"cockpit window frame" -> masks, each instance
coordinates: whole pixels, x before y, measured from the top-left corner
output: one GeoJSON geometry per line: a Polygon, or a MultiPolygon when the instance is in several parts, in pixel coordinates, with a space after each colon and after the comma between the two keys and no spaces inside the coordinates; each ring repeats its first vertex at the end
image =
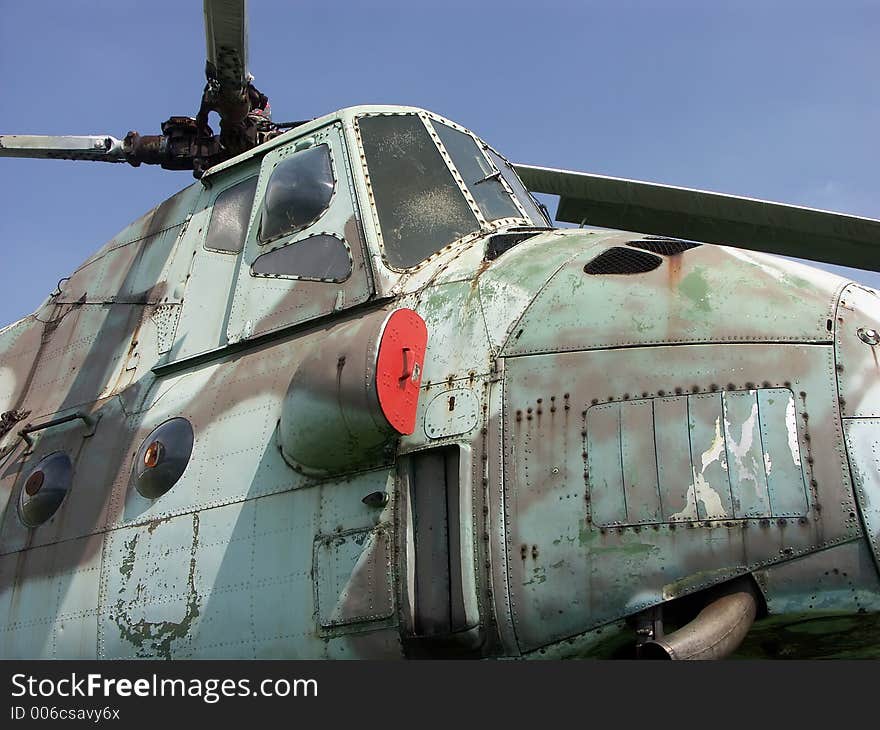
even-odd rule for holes
{"type": "MultiPolygon", "coordinates": [[[[494,228],[500,225],[514,225],[522,223],[526,225],[533,225],[531,221],[517,196],[511,188],[503,174],[485,152],[489,147],[485,142],[469,130],[454,122],[446,119],[430,112],[424,112],[424,116],[432,122],[429,127],[436,144],[438,144],[447,163],[454,171],[457,182],[467,190],[467,186],[433,126],[433,122],[447,126],[472,138],[488,166],[500,173],[499,181],[522,216],[510,216],[485,222],[494,228]]],[[[473,205],[480,207],[468,190],[467,196],[473,205]]]]}
{"type": "Polygon", "coordinates": [[[351,247],[344,237],[332,231],[319,230],[317,231],[309,231],[308,235],[302,237],[284,246],[277,247],[261,252],[251,264],[251,276],[256,278],[283,279],[312,282],[331,283],[344,283],[352,276],[355,262],[351,247]],[[344,276],[334,278],[313,276],[288,272],[276,273],[256,272],[255,265],[258,260],[275,252],[294,248],[298,245],[306,243],[318,237],[332,238],[339,242],[348,260],[348,269],[344,276]]]}
{"type": "MultiPolygon", "coordinates": [[[[352,124],[364,182],[368,192],[370,215],[376,235],[379,251],[383,265],[390,271],[400,274],[412,273],[426,266],[448,251],[501,228],[513,225],[535,227],[534,222],[529,218],[517,197],[501,174],[504,188],[522,215],[487,221],[472,195],[433,126],[433,121],[446,125],[473,138],[481,151],[488,146],[467,129],[439,115],[423,110],[396,111],[369,111],[355,115],[352,124]],[[366,153],[358,122],[362,118],[379,116],[414,116],[419,118],[442,158],[477,222],[478,229],[450,242],[413,266],[407,267],[396,266],[389,261],[378,213],[375,194],[366,160],[366,153]]],[[[489,165],[495,167],[490,157],[483,154],[489,165]]]]}
{"type": "MultiPolygon", "coordinates": [[[[531,192],[522,181],[519,177],[510,160],[493,147],[481,139],[477,138],[478,143],[482,148],[484,152],[490,152],[505,162],[510,170],[511,174],[515,176],[519,183],[522,187],[525,195],[528,195],[539,214],[544,225],[550,228],[554,228],[553,221],[546,208],[531,192]]],[[[516,202],[520,210],[524,212],[528,220],[531,220],[524,208],[518,195],[512,189],[507,177],[504,172],[499,170],[501,177],[507,189],[511,191],[516,202]]],[[[486,155],[496,169],[497,167],[492,159],[486,155]]],[[[532,221],[531,225],[538,225],[532,221]]]]}
{"type": "Polygon", "coordinates": [[[252,207],[252,225],[254,229],[255,242],[259,247],[267,249],[264,253],[293,242],[293,238],[298,236],[322,220],[332,206],[337,196],[339,181],[339,177],[332,147],[325,142],[318,142],[312,137],[307,137],[281,149],[271,168],[262,172],[265,176],[265,181],[258,188],[260,203],[259,208],[252,207]],[[333,185],[331,193],[322,210],[311,220],[295,229],[266,239],[262,238],[261,234],[264,212],[263,208],[268,188],[272,175],[279,164],[299,153],[318,148],[323,145],[327,147],[327,154],[330,164],[330,168],[333,185]]]}
{"type": "Polygon", "coordinates": [[[223,180],[223,184],[212,188],[210,195],[200,210],[209,212],[207,219],[201,227],[199,240],[204,251],[220,255],[231,260],[241,255],[247,242],[255,211],[256,196],[259,188],[260,162],[256,164],[244,166],[240,173],[223,180]],[[216,248],[208,245],[210,228],[214,215],[214,208],[218,199],[235,187],[250,180],[255,180],[255,189],[245,224],[241,247],[236,251],[216,248]]]}

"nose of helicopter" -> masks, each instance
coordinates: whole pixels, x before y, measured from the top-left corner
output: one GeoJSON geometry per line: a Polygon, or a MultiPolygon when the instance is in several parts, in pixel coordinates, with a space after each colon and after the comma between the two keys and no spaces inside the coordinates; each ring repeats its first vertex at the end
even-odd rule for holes
{"type": "Polygon", "coordinates": [[[723,247],[628,234],[572,231],[555,240],[508,252],[509,261],[486,272],[481,286],[497,287],[507,277],[513,286],[524,279],[516,270],[535,266],[543,245],[571,246],[567,260],[550,271],[511,325],[500,354],[504,360],[503,404],[505,544],[512,618],[520,650],[529,653],[564,639],[588,654],[608,638],[608,627],[652,606],[707,589],[762,566],[811,549],[853,531],[851,508],[842,508],[841,469],[849,470],[841,454],[834,364],[835,352],[862,374],[841,382],[843,400],[852,389],[852,409],[840,415],[856,418],[879,405],[877,380],[867,387],[865,371],[874,364],[878,330],[876,295],[823,271],[775,257],[723,247]],[[862,315],[848,325],[849,305],[862,315]]]}

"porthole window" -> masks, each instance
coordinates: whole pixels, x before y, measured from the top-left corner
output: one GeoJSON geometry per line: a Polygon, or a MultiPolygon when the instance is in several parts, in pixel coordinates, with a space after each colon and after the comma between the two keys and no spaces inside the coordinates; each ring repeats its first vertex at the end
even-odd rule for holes
{"type": "Polygon", "coordinates": [[[29,528],[36,527],[48,521],[57,511],[61,505],[71,486],[73,470],[71,460],[65,453],[59,451],[52,453],[40,460],[37,464],[26,476],[23,481],[19,500],[19,515],[22,522],[29,528]]]}
{"type": "Polygon", "coordinates": [[[258,236],[260,242],[264,243],[288,235],[304,228],[317,220],[328,207],[332,196],[335,184],[332,168],[329,148],[325,143],[293,154],[280,161],[273,170],[269,178],[262,204],[260,226],[258,236]]]}
{"type": "Polygon", "coordinates": [[[151,432],[137,451],[133,468],[135,487],[141,495],[149,499],[155,499],[163,495],[180,479],[186,468],[192,452],[194,438],[191,425],[187,419],[178,417],[166,421],[151,432]]]}
{"type": "Polygon", "coordinates": [[[216,252],[234,254],[239,253],[242,249],[250,217],[258,177],[254,176],[235,185],[220,193],[215,200],[205,241],[205,248],[216,252]]]}

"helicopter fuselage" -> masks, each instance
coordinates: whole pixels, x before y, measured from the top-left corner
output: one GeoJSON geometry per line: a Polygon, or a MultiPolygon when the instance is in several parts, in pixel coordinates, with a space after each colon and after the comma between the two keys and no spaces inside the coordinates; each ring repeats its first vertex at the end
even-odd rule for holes
{"type": "Polygon", "coordinates": [[[613,656],[628,652],[640,617],[663,606],[683,606],[717,586],[746,576],[760,597],[760,616],[741,651],[758,655],[876,655],[880,538],[880,302],[876,291],[786,259],[729,248],[607,230],[555,229],[500,156],[464,129],[431,113],[404,107],[355,107],[311,122],[218,166],[121,232],[63,282],[34,314],[0,331],[0,501],[0,657],[201,657],[389,658],[409,656],[613,656]],[[375,395],[383,384],[413,391],[391,406],[375,395]],[[394,347],[403,372],[382,369],[384,349],[394,347]]]}

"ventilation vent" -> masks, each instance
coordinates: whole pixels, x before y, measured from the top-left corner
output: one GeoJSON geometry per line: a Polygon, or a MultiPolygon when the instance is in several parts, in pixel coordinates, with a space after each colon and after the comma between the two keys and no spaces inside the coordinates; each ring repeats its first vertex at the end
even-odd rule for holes
{"type": "Polygon", "coordinates": [[[666,256],[670,256],[680,254],[688,250],[699,246],[700,244],[669,238],[649,238],[644,240],[630,241],[628,245],[639,249],[666,256]]]}
{"type": "Polygon", "coordinates": [[[662,259],[657,256],[628,248],[620,247],[613,247],[605,251],[587,264],[584,268],[585,273],[593,275],[620,274],[624,275],[650,272],[661,265],[662,259]]]}
{"type": "Polygon", "coordinates": [[[496,259],[501,255],[523,241],[536,235],[541,231],[528,230],[530,231],[509,232],[492,235],[487,242],[485,252],[484,259],[488,261],[496,259]]]}

